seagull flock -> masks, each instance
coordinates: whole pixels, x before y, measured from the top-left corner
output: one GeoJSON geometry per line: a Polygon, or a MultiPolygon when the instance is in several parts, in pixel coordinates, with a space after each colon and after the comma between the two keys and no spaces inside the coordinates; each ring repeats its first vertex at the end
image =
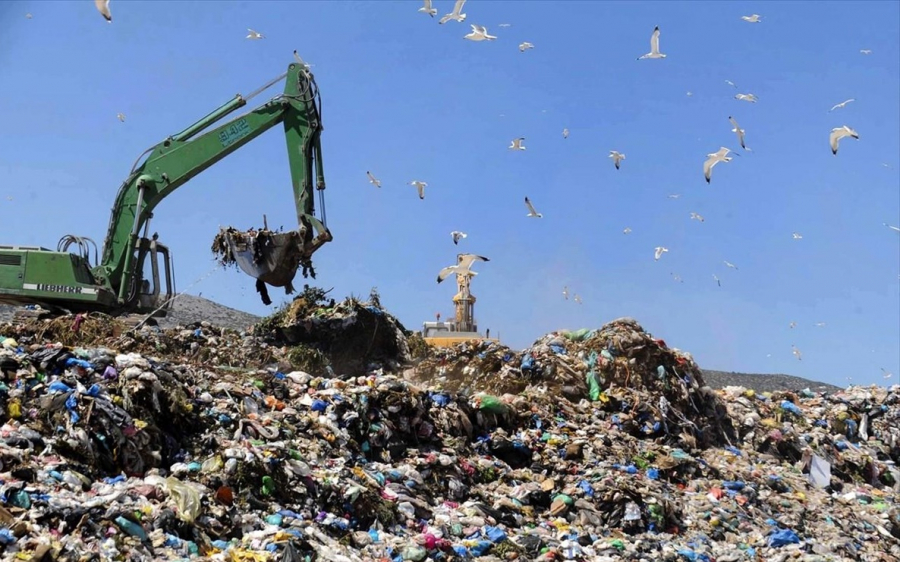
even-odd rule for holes
{"type": "MultiPolygon", "coordinates": [[[[441,269],[437,279],[438,284],[452,274],[477,275],[471,269],[473,264],[479,261],[488,262],[488,258],[474,254],[460,254],[458,264],[441,269]]],[[[739,155],[724,145],[715,152],[707,154],[702,167],[705,181],[711,184],[713,168],[720,163],[728,163],[739,155]]],[[[837,155],[841,140],[851,138],[858,141],[861,135],[847,124],[830,130],[829,144],[833,155],[837,155]]],[[[660,26],[655,26],[650,37],[650,51],[638,57],[637,60],[664,60],[667,56],[660,48],[660,26]]],[[[449,22],[464,23],[469,15],[463,11],[467,0],[455,0],[452,10],[439,18],[438,24],[444,25],[449,22]]],[[[499,37],[490,34],[484,25],[470,23],[471,31],[462,38],[474,42],[496,41],[499,37]]],[[[752,152],[746,143],[746,130],[740,127],[734,116],[727,116],[741,150],[752,152]]],[[[95,8],[107,23],[113,23],[109,0],[94,0],[95,8]]],[[[439,13],[432,0],[422,0],[423,4],[417,11],[433,18],[439,13]]],[[[621,164],[626,158],[625,154],[616,150],[610,150],[608,155],[617,170],[621,170],[621,164]]],[[[543,218],[543,214],[537,211],[529,197],[525,196],[524,201],[528,211],[526,218],[543,218]]],[[[733,99],[755,104],[760,100],[754,93],[736,93],[733,99]]],[[[419,198],[424,199],[427,182],[414,180],[408,184],[416,188],[419,198]]],[[[524,136],[512,140],[508,148],[513,151],[525,151],[524,136]]],[[[466,232],[455,230],[450,233],[454,246],[467,237],[466,232]]],[[[763,20],[759,14],[740,16],[743,21],[759,25],[763,20]]],[[[246,40],[263,40],[266,35],[249,28],[246,40]]],[[[518,50],[522,53],[535,49],[535,45],[527,40],[518,44],[518,50]]],[[[664,246],[657,246],[654,250],[654,258],[657,262],[670,249],[664,246]]],[[[845,108],[856,99],[850,98],[831,107],[829,113],[845,108]]],[[[371,171],[366,171],[368,182],[380,189],[382,184],[371,171]]],[[[690,219],[702,223],[705,219],[697,213],[691,211],[690,219]]],[[[792,344],[792,352],[798,360],[803,359],[798,348],[792,344]]],[[[294,57],[306,67],[312,66],[303,61],[294,50],[294,57]]],[[[792,238],[797,241],[803,238],[799,232],[792,232],[792,238]]],[[[900,233],[900,227],[882,223],[890,229],[900,233]]],[[[872,49],[859,49],[860,54],[871,55],[872,49]]],[[[735,270],[739,269],[733,264],[725,260],[724,265],[735,270]]],[[[569,138],[569,128],[562,130],[563,139],[569,138]]],[[[562,292],[565,299],[569,299],[569,290],[566,286],[562,292]]],[[[726,79],[725,84],[737,89],[736,83],[726,79]]],[[[118,120],[125,123],[125,114],[117,113],[118,120]]],[[[721,287],[721,280],[713,273],[713,280],[721,287]]],[[[627,235],[633,231],[629,226],[622,231],[627,235]]],[[[508,28],[511,24],[501,23],[499,28],[508,28]]],[[[581,298],[574,294],[574,300],[580,304],[581,298]]],[[[680,195],[674,194],[668,197],[676,200],[680,195]]],[[[672,273],[673,279],[681,281],[680,277],[672,273]]],[[[28,13],[25,17],[32,20],[32,14],[28,13]]],[[[887,376],[893,376],[883,369],[887,376]]],[[[824,322],[816,325],[824,326],[824,322]]],[[[797,325],[792,322],[790,327],[797,325]]]]}

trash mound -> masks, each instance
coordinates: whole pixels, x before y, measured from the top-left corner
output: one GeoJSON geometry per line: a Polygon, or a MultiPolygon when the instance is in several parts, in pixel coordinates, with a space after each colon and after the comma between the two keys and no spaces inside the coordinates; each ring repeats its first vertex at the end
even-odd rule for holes
{"type": "MultiPolygon", "coordinates": [[[[546,337],[513,362],[520,374],[524,355],[533,357],[532,369],[595,373],[605,385],[597,399],[570,400],[555,391],[546,376],[517,394],[456,393],[431,385],[417,385],[378,368],[359,376],[333,378],[281,367],[286,351],[264,343],[257,336],[201,326],[166,332],[145,327],[123,341],[132,347],[159,346],[145,355],[116,348],[70,348],[45,340],[16,341],[0,326],[0,557],[5,560],[211,560],[232,562],[485,560],[569,560],[586,561],[897,560],[900,556],[900,388],[851,388],[833,394],[789,393],[759,394],[740,387],[717,392],[738,432],[734,444],[704,449],[687,441],[677,446],[639,431],[641,387],[668,397],[668,390],[638,358],[659,360],[668,373],[682,358],[678,376],[693,372],[689,357],[652,339],[630,322],[614,322],[595,332],[546,337]],[[274,361],[261,368],[251,351],[264,347],[274,361]],[[231,368],[207,367],[227,358],[236,361],[231,368]]],[[[692,401],[700,400],[696,381],[680,386],[692,401]]],[[[298,318],[306,319],[317,306],[308,306],[298,318]]]]}
{"type": "Polygon", "coordinates": [[[109,341],[120,336],[128,330],[128,326],[117,318],[98,312],[76,314],[68,314],[51,318],[30,318],[20,322],[12,322],[4,327],[4,333],[15,339],[35,340],[42,341],[47,340],[69,346],[81,345],[92,346],[103,346],[109,341]]]}
{"type": "Polygon", "coordinates": [[[358,376],[380,367],[395,372],[411,359],[406,337],[408,332],[399,321],[381,307],[377,291],[373,291],[368,300],[364,301],[352,296],[340,302],[328,298],[325,290],[307,286],[293,301],[255,326],[254,333],[270,344],[289,347],[286,358],[294,368],[331,376],[358,376]]]}
{"type": "Polygon", "coordinates": [[[413,381],[431,381],[450,391],[486,391],[496,394],[521,392],[527,388],[537,386],[545,392],[566,397],[575,401],[585,398],[600,402],[615,424],[637,437],[663,439],[672,444],[702,448],[730,444],[735,438],[735,432],[725,404],[704,384],[702,373],[690,354],[667,346],[665,342],[644,331],[638,322],[630,318],[621,318],[605,324],[601,329],[551,333],[538,340],[531,348],[520,352],[489,342],[462,344],[447,350],[436,350],[408,374],[413,381]]]}

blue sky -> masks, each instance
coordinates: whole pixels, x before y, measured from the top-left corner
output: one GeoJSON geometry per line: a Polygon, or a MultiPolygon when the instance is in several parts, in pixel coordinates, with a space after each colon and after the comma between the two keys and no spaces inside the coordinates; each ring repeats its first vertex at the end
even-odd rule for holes
{"type": "MultiPolygon", "coordinates": [[[[900,225],[900,6],[895,2],[498,2],[469,0],[467,22],[441,24],[417,10],[420,2],[111,2],[113,24],[107,24],[87,0],[76,2],[2,2],[0,48],[0,242],[52,247],[63,234],[76,233],[102,241],[115,193],[141,151],[184,128],[240,92],[246,94],[287,68],[295,48],[311,63],[323,96],[327,215],[335,239],[315,255],[319,286],[364,296],[376,285],[385,305],[413,330],[439,311],[449,317],[454,286],[434,283],[439,268],[454,263],[457,249],[488,256],[473,284],[479,324],[515,347],[524,347],[549,330],[598,326],[618,316],[631,316],[671,345],[691,352],[702,367],[753,372],[783,372],[834,383],[884,383],[881,368],[900,375],[900,236],[882,224],[900,225]],[[737,118],[753,151],[715,168],[711,186],[701,177],[704,156],[724,145],[739,150],[727,116],[737,118]],[[861,140],[844,139],[837,157],[828,150],[829,130],[846,124],[858,130],[861,140]],[[665,60],[639,60],[658,24],[665,60]],[[477,43],[462,40],[471,23],[485,25],[497,41],[477,43]],[[545,218],[527,220],[523,196],[528,195],[545,218]],[[415,178],[429,183],[424,202],[407,183],[415,178]],[[620,171],[606,156],[611,149],[627,154],[620,171]],[[507,150],[511,138],[526,137],[524,153],[507,150]],[[584,299],[581,306],[561,296],[564,285],[584,299]],[[457,228],[470,235],[454,248],[449,233],[457,228]],[[756,104],[734,100],[737,92],[757,94],[756,104]],[[366,182],[366,169],[383,181],[381,190],[366,182]],[[246,41],[247,27],[262,32],[266,39],[246,41]],[[656,263],[652,250],[661,244],[671,250],[656,263]],[[857,100],[831,114],[828,108],[850,97],[857,100]],[[763,16],[758,25],[739,19],[754,12],[763,16]],[[516,46],[524,40],[536,46],[523,54],[516,46]],[[792,343],[804,354],[801,362],[791,355],[792,343]],[[689,218],[692,211],[706,217],[702,224],[689,218]]],[[[283,133],[276,128],[188,183],[157,208],[152,227],[174,251],[178,287],[203,296],[240,309],[266,315],[250,278],[232,270],[216,271],[209,244],[220,225],[259,226],[265,212],[271,226],[293,227],[294,213],[283,133]]],[[[279,92],[278,86],[251,101],[253,108],[279,92]]],[[[452,0],[435,0],[439,15],[451,11],[452,0]]],[[[275,304],[290,298],[273,288],[275,304]]]]}

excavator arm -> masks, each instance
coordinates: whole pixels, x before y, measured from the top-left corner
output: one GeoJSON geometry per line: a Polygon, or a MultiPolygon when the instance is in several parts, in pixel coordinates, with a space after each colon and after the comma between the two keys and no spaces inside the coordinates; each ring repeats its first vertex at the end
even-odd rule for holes
{"type": "Polygon", "coordinates": [[[112,210],[101,261],[92,272],[97,281],[110,286],[117,294],[119,302],[127,302],[134,290],[133,262],[136,245],[156,206],[166,197],[194,177],[280,123],[284,125],[299,230],[297,239],[301,247],[292,255],[306,268],[314,251],[332,238],[325,224],[315,217],[313,169],[315,163],[315,188],[322,191],[325,187],[320,140],[322,128],[319,95],[313,76],[304,66],[292,62],[286,73],[267,84],[246,98],[239,95],[183,131],[169,137],[146,152],[148,158],[135,167],[118,192],[112,210]],[[250,98],[284,78],[285,82],[283,93],[249,112],[205,132],[207,128],[245,105],[250,98]]]}

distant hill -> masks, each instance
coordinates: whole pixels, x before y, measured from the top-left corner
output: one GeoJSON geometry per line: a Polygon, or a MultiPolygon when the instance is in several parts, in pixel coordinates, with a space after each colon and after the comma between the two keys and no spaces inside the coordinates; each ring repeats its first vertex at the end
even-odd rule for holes
{"type": "MultiPolygon", "coordinates": [[[[261,317],[222,305],[201,297],[185,294],[178,297],[173,305],[173,309],[166,318],[158,319],[158,324],[164,329],[205,320],[217,326],[239,330],[243,330],[259,321],[261,317]]],[[[713,388],[722,388],[726,386],[741,386],[760,392],[784,390],[798,391],[807,388],[816,392],[833,392],[841,389],[835,386],[784,374],[750,374],[718,371],[714,370],[702,370],[706,383],[713,388]]],[[[0,305],[0,323],[12,320],[16,308],[8,305],[0,305]]]]}

